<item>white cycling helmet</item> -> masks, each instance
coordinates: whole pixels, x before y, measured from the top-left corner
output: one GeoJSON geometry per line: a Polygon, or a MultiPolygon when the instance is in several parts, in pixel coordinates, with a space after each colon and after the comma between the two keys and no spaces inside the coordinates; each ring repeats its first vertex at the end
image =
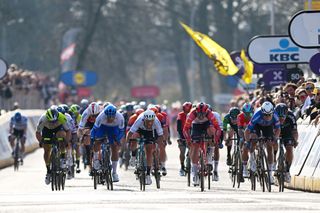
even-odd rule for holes
{"type": "Polygon", "coordinates": [[[94,115],[101,113],[100,112],[100,106],[95,102],[91,102],[93,103],[90,103],[89,107],[88,105],[89,114],[94,115]]]}
{"type": "Polygon", "coordinates": [[[267,101],[266,101],[262,104],[261,109],[262,113],[265,114],[272,114],[274,112],[274,108],[271,102],[267,101]]]}
{"type": "Polygon", "coordinates": [[[155,120],[155,113],[151,110],[146,110],[143,115],[145,120],[155,120]]]}

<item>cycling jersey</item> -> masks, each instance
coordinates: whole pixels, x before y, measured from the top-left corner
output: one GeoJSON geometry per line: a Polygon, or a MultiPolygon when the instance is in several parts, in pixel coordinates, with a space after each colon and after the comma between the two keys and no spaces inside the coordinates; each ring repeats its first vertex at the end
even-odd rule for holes
{"type": "Polygon", "coordinates": [[[79,128],[82,128],[87,127],[92,128],[95,122],[96,118],[98,115],[97,113],[96,115],[90,114],[90,112],[88,108],[85,110],[84,111],[81,117],[81,119],[79,124],[79,128]]]}
{"type": "Polygon", "coordinates": [[[21,116],[21,118],[18,122],[15,118],[15,116],[13,116],[10,121],[10,129],[13,129],[11,128],[18,130],[25,130],[27,127],[27,121],[28,121],[27,117],[23,116],[21,116]]]}
{"type": "Polygon", "coordinates": [[[280,137],[284,139],[293,139],[292,131],[295,130],[297,130],[297,126],[296,119],[294,115],[291,111],[288,111],[286,118],[283,124],[281,124],[281,130],[280,137]]]}
{"type": "Polygon", "coordinates": [[[164,135],[163,134],[163,129],[162,129],[160,121],[159,122],[158,118],[155,118],[152,128],[153,129],[147,129],[144,124],[144,113],[143,113],[139,115],[139,116],[132,126],[129,131],[133,133],[135,133],[140,129],[148,131],[152,131],[156,130],[157,134],[160,136],[164,135]]]}
{"type": "Polygon", "coordinates": [[[58,120],[54,122],[50,122],[46,117],[46,116],[45,112],[40,118],[37,125],[37,132],[43,132],[41,131],[45,128],[49,130],[53,130],[61,126],[65,131],[70,130],[69,125],[68,125],[66,116],[59,112],[58,116],[58,120]]]}
{"type": "Polygon", "coordinates": [[[221,129],[223,128],[223,124],[220,114],[217,112],[213,111],[213,113],[218,122],[219,125],[221,129]]]}
{"type": "Polygon", "coordinates": [[[227,129],[228,123],[232,129],[237,132],[238,132],[238,127],[237,123],[233,123],[231,118],[230,114],[228,114],[224,117],[223,122],[223,131],[227,131],[227,129]]]}
{"type": "Polygon", "coordinates": [[[124,119],[123,115],[119,112],[116,112],[116,115],[114,120],[110,123],[108,122],[106,114],[105,114],[103,110],[98,116],[96,119],[93,129],[91,131],[91,138],[95,138],[100,139],[104,138],[107,135],[110,144],[114,144],[114,141],[120,142],[121,139],[124,135],[124,119]]]}
{"type": "Polygon", "coordinates": [[[248,119],[245,115],[245,113],[241,112],[243,113],[240,113],[237,117],[237,122],[238,128],[245,129],[249,123],[251,118],[249,117],[248,119]]]}
{"type": "Polygon", "coordinates": [[[74,121],[70,114],[66,113],[65,114],[67,121],[67,123],[69,127],[69,129],[70,129],[72,133],[76,133],[77,131],[77,129],[74,121]]]}
{"type": "Polygon", "coordinates": [[[187,115],[186,113],[182,111],[182,112],[179,113],[177,117],[177,131],[179,135],[180,140],[181,139],[184,139],[183,130],[184,126],[186,121],[187,115]]]}
{"type": "Polygon", "coordinates": [[[130,117],[127,124],[126,131],[127,133],[129,131],[131,127],[134,123],[138,117],[138,115],[136,114],[134,114],[131,116],[130,117]]]}
{"type": "Polygon", "coordinates": [[[195,108],[191,110],[192,111],[188,114],[187,118],[183,131],[183,133],[186,139],[190,140],[191,139],[190,132],[191,127],[194,128],[199,125],[203,127],[203,128],[207,128],[212,125],[216,130],[221,131],[220,127],[217,120],[212,112],[208,110],[207,111],[203,119],[199,119],[197,115],[196,109],[195,108]]]}
{"type": "Polygon", "coordinates": [[[275,112],[273,115],[272,119],[269,121],[268,121],[263,118],[263,114],[261,110],[262,109],[258,109],[254,114],[251,119],[247,128],[251,131],[253,131],[256,125],[258,125],[262,127],[270,126],[274,126],[274,128],[279,129],[280,127],[280,122],[277,114],[275,112]]]}

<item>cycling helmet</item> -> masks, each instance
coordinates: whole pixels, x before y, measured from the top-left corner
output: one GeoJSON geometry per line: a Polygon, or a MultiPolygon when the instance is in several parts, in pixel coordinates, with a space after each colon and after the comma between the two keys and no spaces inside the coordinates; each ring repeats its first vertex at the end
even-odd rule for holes
{"type": "Polygon", "coordinates": [[[68,112],[69,112],[69,108],[67,104],[62,104],[58,106],[61,107],[64,109],[65,113],[68,112]]]}
{"type": "Polygon", "coordinates": [[[162,109],[160,105],[155,105],[156,109],[157,107],[158,113],[160,113],[162,112],[162,109]]]}
{"type": "Polygon", "coordinates": [[[197,104],[196,108],[196,112],[199,113],[206,113],[208,109],[208,107],[205,103],[201,102],[197,104]]]}
{"type": "Polygon", "coordinates": [[[52,122],[57,121],[59,113],[55,108],[49,108],[46,112],[46,117],[48,121],[52,122]]]}
{"type": "Polygon", "coordinates": [[[109,118],[112,118],[116,116],[117,109],[113,104],[109,104],[104,110],[105,115],[109,118]]]}
{"type": "Polygon", "coordinates": [[[240,111],[238,107],[232,107],[231,109],[230,107],[229,113],[230,117],[236,119],[234,118],[238,118],[237,117],[240,113],[240,111]]]}
{"type": "Polygon", "coordinates": [[[56,110],[61,113],[64,114],[67,112],[65,110],[61,105],[57,107],[56,110]]]}
{"type": "Polygon", "coordinates": [[[82,99],[80,103],[81,107],[84,109],[88,107],[89,105],[89,101],[86,99],[82,99]]]}
{"type": "Polygon", "coordinates": [[[192,103],[190,102],[185,102],[182,106],[183,111],[189,113],[192,107],[192,103]]]}
{"type": "Polygon", "coordinates": [[[94,115],[99,114],[100,113],[100,109],[99,105],[95,102],[93,102],[88,106],[89,114],[94,115]]]}
{"type": "Polygon", "coordinates": [[[212,111],[213,111],[213,109],[210,104],[206,104],[209,110],[212,111]]]}
{"type": "Polygon", "coordinates": [[[242,108],[242,111],[246,114],[254,113],[253,112],[254,110],[252,105],[249,103],[245,103],[242,108]]]}
{"type": "Polygon", "coordinates": [[[151,110],[156,114],[159,112],[157,107],[155,106],[152,107],[147,110],[151,110]]]}
{"type": "Polygon", "coordinates": [[[14,119],[17,121],[21,121],[22,117],[21,113],[20,112],[16,112],[14,116],[14,119]]]}
{"type": "Polygon", "coordinates": [[[126,106],[126,111],[132,112],[134,110],[134,106],[130,103],[127,103],[126,106]]]}
{"type": "Polygon", "coordinates": [[[70,106],[69,111],[74,114],[78,113],[80,110],[80,106],[76,104],[74,104],[70,106]]]}
{"type": "Polygon", "coordinates": [[[278,103],[280,104],[277,104],[274,110],[276,112],[279,117],[285,117],[287,115],[288,109],[287,105],[283,103],[278,103]]]}
{"type": "Polygon", "coordinates": [[[155,116],[156,117],[154,112],[151,110],[147,110],[143,113],[145,114],[143,115],[145,120],[155,120],[155,116]]]}
{"type": "Polygon", "coordinates": [[[265,114],[269,115],[273,113],[274,112],[274,108],[271,102],[267,101],[266,101],[262,104],[261,109],[262,113],[265,114]]]}

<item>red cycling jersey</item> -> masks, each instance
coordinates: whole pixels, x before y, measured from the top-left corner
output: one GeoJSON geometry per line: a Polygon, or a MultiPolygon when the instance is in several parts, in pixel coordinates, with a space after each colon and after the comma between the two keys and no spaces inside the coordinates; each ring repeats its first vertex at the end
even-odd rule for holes
{"type": "Polygon", "coordinates": [[[247,118],[246,117],[244,113],[243,112],[241,113],[237,116],[237,122],[238,128],[242,128],[245,129],[249,123],[251,119],[251,117],[247,118]]]}
{"type": "Polygon", "coordinates": [[[182,112],[179,113],[177,117],[178,118],[176,119],[181,121],[182,130],[183,129],[186,122],[187,114],[182,111],[182,112]]]}
{"type": "Polygon", "coordinates": [[[208,110],[207,109],[206,114],[203,119],[200,120],[197,116],[197,113],[195,107],[194,110],[193,108],[189,114],[188,114],[185,125],[184,124],[183,133],[184,135],[187,140],[191,140],[190,131],[193,122],[195,124],[203,123],[209,121],[212,126],[218,131],[218,135],[221,131],[221,129],[217,120],[212,112],[213,111],[208,110]]]}

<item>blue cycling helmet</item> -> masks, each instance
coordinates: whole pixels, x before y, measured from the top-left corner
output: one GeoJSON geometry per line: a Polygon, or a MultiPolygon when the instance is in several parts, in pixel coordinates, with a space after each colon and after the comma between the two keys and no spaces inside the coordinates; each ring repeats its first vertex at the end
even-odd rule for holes
{"type": "Polygon", "coordinates": [[[56,110],[61,113],[63,114],[67,113],[66,112],[63,106],[61,106],[61,105],[57,107],[56,110]]]}
{"type": "Polygon", "coordinates": [[[117,109],[113,104],[109,104],[109,105],[105,107],[104,112],[107,117],[115,117],[116,115],[117,109]]]}
{"type": "Polygon", "coordinates": [[[242,111],[246,114],[252,114],[254,111],[253,106],[249,103],[245,103],[242,108],[242,111]]]}
{"type": "Polygon", "coordinates": [[[22,117],[21,113],[20,112],[16,112],[14,116],[14,117],[16,121],[20,121],[22,117]]]}

